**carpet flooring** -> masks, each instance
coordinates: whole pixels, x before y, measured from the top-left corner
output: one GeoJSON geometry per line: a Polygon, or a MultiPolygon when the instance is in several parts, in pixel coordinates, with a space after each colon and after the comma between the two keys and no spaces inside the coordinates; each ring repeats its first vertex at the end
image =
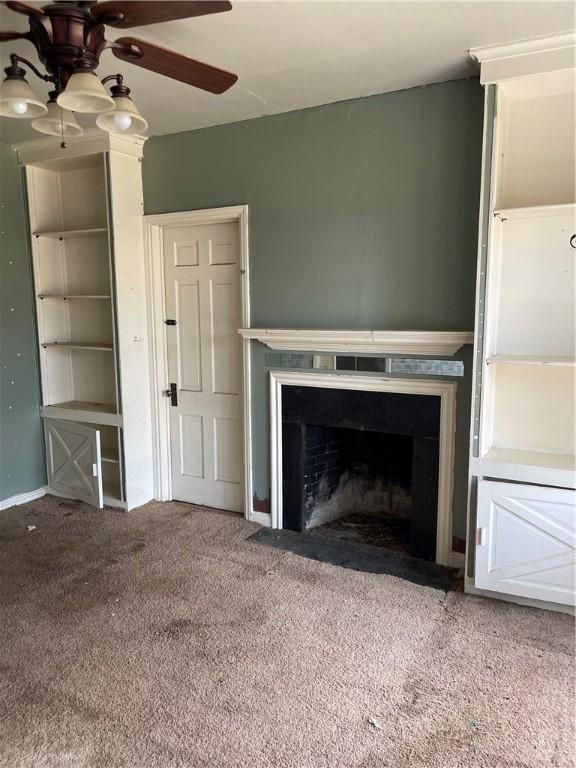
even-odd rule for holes
{"type": "Polygon", "coordinates": [[[470,768],[571,768],[574,764],[574,625],[570,617],[416,585],[390,575],[362,573],[319,562],[247,540],[257,527],[236,516],[177,503],[150,505],[129,514],[110,510],[96,511],[81,503],[49,497],[0,513],[0,767],[5,768],[470,768]]]}

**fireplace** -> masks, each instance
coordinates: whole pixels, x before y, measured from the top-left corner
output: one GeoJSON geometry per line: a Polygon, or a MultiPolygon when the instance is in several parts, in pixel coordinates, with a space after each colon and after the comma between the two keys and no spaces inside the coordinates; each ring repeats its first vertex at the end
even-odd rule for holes
{"type": "Polygon", "coordinates": [[[283,528],[300,531],[345,522],[349,529],[356,527],[365,542],[404,551],[413,556],[429,560],[436,559],[440,439],[440,397],[387,392],[376,392],[329,388],[285,386],[282,393],[283,528]]]}

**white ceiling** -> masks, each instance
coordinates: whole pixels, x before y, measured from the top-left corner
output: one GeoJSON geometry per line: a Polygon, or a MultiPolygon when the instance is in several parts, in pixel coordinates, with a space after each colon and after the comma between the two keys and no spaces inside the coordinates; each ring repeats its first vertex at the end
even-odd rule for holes
{"type": "MultiPolygon", "coordinates": [[[[98,71],[101,76],[121,71],[141,112],[150,122],[149,135],[174,133],[453,79],[476,73],[466,54],[468,48],[554,33],[576,27],[574,3],[550,0],[455,0],[446,3],[433,0],[407,0],[392,2],[282,0],[234,0],[232,12],[123,31],[109,30],[109,39],[130,34],[239,74],[239,82],[226,94],[214,96],[115,59],[109,50],[103,53],[98,71]]],[[[40,136],[25,121],[0,117],[0,139],[14,141],[40,136]]],[[[29,43],[2,43],[2,66],[6,66],[8,54],[14,51],[37,62],[34,49],[29,43]]],[[[27,29],[27,19],[1,6],[0,23],[1,29],[27,29]]],[[[29,79],[38,93],[49,90],[31,74],[29,79]]],[[[81,118],[85,126],[93,125],[93,119],[81,118]]]]}

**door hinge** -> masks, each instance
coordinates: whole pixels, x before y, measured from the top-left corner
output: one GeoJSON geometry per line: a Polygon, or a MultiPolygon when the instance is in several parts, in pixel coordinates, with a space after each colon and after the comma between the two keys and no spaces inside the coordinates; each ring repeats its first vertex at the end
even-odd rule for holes
{"type": "Polygon", "coordinates": [[[173,319],[167,319],[164,321],[166,325],[171,326],[175,326],[177,325],[177,321],[173,319]]]}
{"type": "Polygon", "coordinates": [[[98,475],[97,467],[97,463],[93,463],[92,467],[92,471],[93,477],[97,477],[98,475]]]}
{"type": "Polygon", "coordinates": [[[485,540],[486,528],[485,528],[479,527],[481,528],[477,528],[476,535],[476,542],[477,546],[484,546],[485,542],[485,540]]]}

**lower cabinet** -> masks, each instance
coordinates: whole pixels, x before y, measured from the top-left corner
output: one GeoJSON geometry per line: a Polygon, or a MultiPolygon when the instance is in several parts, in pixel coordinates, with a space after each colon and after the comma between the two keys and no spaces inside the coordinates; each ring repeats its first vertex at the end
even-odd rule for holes
{"type": "Polygon", "coordinates": [[[72,420],[44,418],[47,465],[48,485],[49,489],[59,495],[81,500],[100,509],[105,504],[120,507],[125,507],[121,470],[121,430],[115,426],[80,423],[72,420]]]}
{"type": "Polygon", "coordinates": [[[475,563],[475,586],[480,589],[567,605],[576,605],[576,491],[572,490],[484,480],[478,481],[477,521],[475,563]]]}
{"type": "Polygon", "coordinates": [[[76,422],[45,419],[45,435],[46,441],[48,485],[50,489],[69,497],[80,499],[99,508],[103,507],[103,492],[100,433],[98,429],[85,426],[76,422]]]}

